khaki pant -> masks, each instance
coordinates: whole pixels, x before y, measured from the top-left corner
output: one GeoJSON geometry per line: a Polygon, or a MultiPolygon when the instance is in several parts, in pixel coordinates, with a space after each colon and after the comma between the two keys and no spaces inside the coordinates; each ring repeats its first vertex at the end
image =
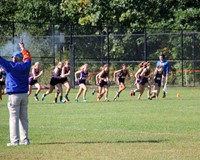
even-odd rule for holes
{"type": "Polygon", "coordinates": [[[10,137],[10,143],[19,143],[19,141],[24,142],[29,141],[28,136],[28,112],[27,114],[28,106],[28,97],[27,93],[23,93],[25,94],[15,94],[9,95],[8,104],[8,108],[10,117],[9,119],[10,137]],[[20,137],[19,135],[20,133],[20,137]]]}

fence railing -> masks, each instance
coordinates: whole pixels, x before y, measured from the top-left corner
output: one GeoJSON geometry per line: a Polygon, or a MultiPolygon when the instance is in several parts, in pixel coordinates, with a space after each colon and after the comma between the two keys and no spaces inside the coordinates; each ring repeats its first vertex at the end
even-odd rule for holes
{"type": "MultiPolygon", "coordinates": [[[[66,25],[63,27],[57,27],[60,25],[48,24],[48,28],[44,31],[40,30],[42,24],[32,24],[26,25],[22,23],[14,23],[14,22],[7,24],[0,22],[0,35],[1,39],[0,46],[0,56],[9,58],[12,52],[19,49],[18,44],[21,40],[23,40],[27,49],[31,51],[33,58],[33,62],[40,61],[45,69],[45,76],[41,77],[41,82],[48,85],[52,69],[58,61],[70,60],[72,72],[70,78],[71,86],[75,85],[73,72],[84,63],[88,63],[90,67],[90,71],[94,73],[98,72],[101,66],[106,63],[110,64],[111,74],[112,78],[112,71],[120,68],[123,63],[127,64],[130,71],[134,73],[136,71],[138,63],[144,60],[152,62],[154,68],[160,54],[164,53],[169,61],[171,70],[169,80],[172,85],[187,86],[196,86],[200,85],[200,32],[196,32],[187,30],[155,29],[146,28],[136,29],[131,33],[127,34],[119,29],[117,30],[112,26],[104,26],[106,27],[99,26],[95,27],[83,26],[71,26],[66,25]]],[[[94,84],[94,78],[91,78],[90,84],[94,84]]],[[[128,79],[128,82],[131,86],[132,81],[128,79]]]]}

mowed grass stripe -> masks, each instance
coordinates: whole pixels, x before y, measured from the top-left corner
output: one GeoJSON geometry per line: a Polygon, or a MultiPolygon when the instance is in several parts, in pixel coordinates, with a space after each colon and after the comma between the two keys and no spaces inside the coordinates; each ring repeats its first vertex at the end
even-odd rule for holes
{"type": "Polygon", "coordinates": [[[47,96],[44,102],[35,102],[32,95],[30,96],[29,113],[29,134],[32,145],[25,147],[7,148],[6,144],[9,140],[8,117],[7,102],[5,96],[0,107],[0,159],[200,159],[200,153],[199,149],[200,145],[200,112],[199,88],[169,88],[169,92],[166,99],[161,98],[150,101],[146,99],[146,92],[143,96],[141,101],[136,100],[136,97],[129,97],[129,88],[122,93],[116,102],[111,99],[115,96],[116,89],[111,89],[109,93],[110,102],[96,102],[96,95],[92,97],[90,89],[87,96],[88,103],[83,103],[81,97],[78,104],[73,101],[78,89],[72,89],[69,96],[71,102],[63,104],[53,104],[54,94],[47,96]],[[180,97],[175,96],[179,93],[180,97]]]}

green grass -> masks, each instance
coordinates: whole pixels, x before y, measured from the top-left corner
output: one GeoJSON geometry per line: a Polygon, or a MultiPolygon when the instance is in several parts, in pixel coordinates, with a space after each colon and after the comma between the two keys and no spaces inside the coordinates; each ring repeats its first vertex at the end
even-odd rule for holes
{"type": "MultiPolygon", "coordinates": [[[[195,160],[200,159],[200,107],[199,88],[169,88],[169,92],[166,99],[155,99],[151,101],[146,99],[146,94],[142,96],[143,100],[139,101],[134,97],[129,96],[130,89],[126,89],[115,103],[112,99],[117,89],[111,89],[109,93],[110,102],[96,102],[96,96],[91,96],[91,89],[88,93],[88,103],[83,103],[80,98],[79,103],[52,104],[54,94],[46,97],[45,102],[35,102],[32,95],[30,96],[29,111],[29,135],[31,142],[31,146],[5,147],[9,141],[9,137],[7,101],[6,95],[3,101],[0,101],[0,160],[23,159],[28,159],[33,160],[40,159],[51,160],[62,159],[78,160],[76,159],[97,160],[121,160],[131,159],[148,160],[168,159],[171,160],[195,160]],[[175,97],[177,93],[180,93],[180,98],[175,97]]],[[[69,98],[73,101],[77,90],[71,90],[69,98]]]]}

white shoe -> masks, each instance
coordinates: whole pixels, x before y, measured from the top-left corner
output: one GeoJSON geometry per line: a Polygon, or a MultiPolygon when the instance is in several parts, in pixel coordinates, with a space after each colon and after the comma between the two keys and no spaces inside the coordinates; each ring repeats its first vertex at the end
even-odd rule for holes
{"type": "Polygon", "coordinates": [[[20,144],[18,143],[7,143],[7,145],[8,147],[13,146],[18,146],[20,144]]]}
{"type": "Polygon", "coordinates": [[[30,145],[30,141],[28,139],[27,141],[21,142],[20,141],[19,145],[30,145]]]}

